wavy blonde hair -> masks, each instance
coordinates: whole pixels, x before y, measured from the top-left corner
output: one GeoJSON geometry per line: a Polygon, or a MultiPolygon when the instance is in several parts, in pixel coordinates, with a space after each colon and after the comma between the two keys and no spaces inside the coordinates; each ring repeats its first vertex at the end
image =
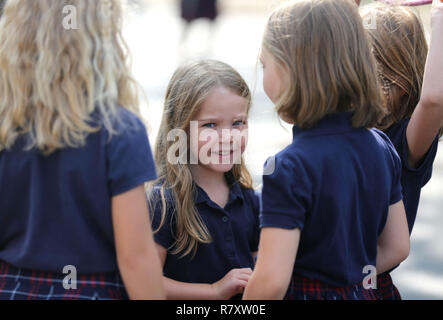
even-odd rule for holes
{"type": "MultiPolygon", "coordinates": [[[[172,253],[179,254],[183,257],[191,253],[195,255],[199,243],[210,243],[212,240],[209,232],[201,217],[195,207],[194,198],[196,192],[189,164],[172,164],[166,160],[169,148],[177,141],[168,141],[167,136],[172,129],[181,129],[189,133],[190,122],[198,112],[200,107],[204,101],[214,89],[224,87],[244,98],[248,101],[248,112],[251,105],[251,94],[247,85],[239,73],[227,64],[212,60],[206,60],[189,64],[180,68],[174,73],[167,89],[163,116],[155,147],[155,159],[157,167],[158,179],[151,184],[148,193],[152,212],[161,201],[162,215],[160,224],[155,233],[163,226],[167,210],[167,200],[165,195],[166,189],[170,190],[174,204],[174,213],[176,220],[176,234],[177,238],[172,253]],[[160,196],[155,198],[152,188],[160,186],[160,196]]],[[[231,171],[235,180],[244,188],[252,188],[252,179],[242,158],[241,164],[235,164],[231,171]]]]}
{"type": "Polygon", "coordinates": [[[384,114],[381,90],[374,72],[376,66],[357,6],[353,0],[300,0],[285,2],[271,14],[266,28],[262,46],[289,75],[289,85],[276,104],[276,109],[278,113],[293,121],[299,128],[310,128],[328,114],[338,112],[353,112],[353,127],[373,127],[384,114]]]}
{"type": "Polygon", "coordinates": [[[423,26],[417,14],[411,8],[393,4],[394,5],[379,3],[363,7],[362,17],[375,19],[376,27],[368,30],[375,57],[378,63],[378,72],[386,99],[386,107],[388,114],[379,124],[379,128],[386,129],[401,120],[411,116],[420,99],[428,48],[423,26]]]}
{"type": "Polygon", "coordinates": [[[98,110],[101,115],[102,123],[111,135],[115,133],[113,125],[119,105],[138,114],[138,93],[137,85],[131,75],[127,59],[129,53],[121,34],[122,14],[121,3],[117,0],[44,0],[32,1],[8,0],[4,8],[3,16],[0,21],[0,151],[11,148],[20,135],[29,135],[27,148],[37,148],[46,155],[65,147],[78,147],[84,145],[86,136],[101,129],[91,123],[91,114],[98,110]],[[65,29],[63,23],[66,16],[63,9],[69,6],[75,8],[77,29],[65,29]]]}

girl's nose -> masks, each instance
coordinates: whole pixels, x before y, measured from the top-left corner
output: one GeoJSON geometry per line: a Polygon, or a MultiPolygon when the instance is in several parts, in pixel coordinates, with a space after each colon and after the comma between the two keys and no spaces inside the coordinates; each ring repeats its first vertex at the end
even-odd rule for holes
{"type": "Polygon", "coordinates": [[[221,135],[220,142],[225,143],[230,143],[232,140],[232,135],[230,130],[228,129],[223,129],[221,133],[221,135]]]}

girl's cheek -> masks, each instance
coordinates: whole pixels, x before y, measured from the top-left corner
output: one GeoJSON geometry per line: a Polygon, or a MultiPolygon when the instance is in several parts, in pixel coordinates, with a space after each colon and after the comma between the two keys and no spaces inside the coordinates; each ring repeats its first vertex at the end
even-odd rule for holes
{"type": "Polygon", "coordinates": [[[248,142],[248,129],[247,124],[240,129],[237,129],[237,131],[232,133],[233,139],[233,150],[241,150],[241,154],[243,154],[245,150],[246,146],[248,142]],[[240,131],[240,134],[238,134],[238,131],[240,131]]]}
{"type": "MultiPolygon", "coordinates": [[[[198,146],[198,151],[200,154],[200,150],[204,147],[210,150],[214,149],[216,150],[214,146],[218,143],[218,134],[216,130],[208,129],[204,128],[206,129],[200,130],[199,129],[199,134],[197,138],[198,140],[197,144],[198,146]]],[[[209,155],[210,151],[208,151],[209,155]]]]}

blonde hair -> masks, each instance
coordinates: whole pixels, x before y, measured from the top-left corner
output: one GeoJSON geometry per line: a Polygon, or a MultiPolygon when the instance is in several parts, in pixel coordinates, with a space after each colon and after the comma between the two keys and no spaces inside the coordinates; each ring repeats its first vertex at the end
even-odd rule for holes
{"type": "MultiPolygon", "coordinates": [[[[188,162],[173,164],[166,160],[168,151],[175,141],[168,141],[167,136],[172,129],[181,129],[189,133],[190,122],[198,112],[201,105],[213,90],[222,87],[232,91],[248,101],[248,112],[251,104],[251,94],[247,85],[238,72],[228,65],[219,61],[207,60],[189,64],[181,67],[175,72],[168,86],[165,101],[164,112],[155,147],[155,159],[157,167],[158,179],[150,184],[151,189],[160,187],[160,197],[154,197],[155,192],[148,191],[152,213],[157,204],[161,200],[162,210],[162,216],[160,224],[156,232],[161,228],[164,223],[167,210],[165,191],[170,190],[174,207],[174,213],[176,220],[176,242],[174,246],[173,254],[181,253],[182,258],[191,253],[195,254],[199,243],[210,243],[212,239],[208,230],[195,207],[194,201],[196,192],[188,162]]],[[[241,164],[235,164],[231,171],[235,181],[245,188],[252,188],[252,180],[242,158],[241,164]]]]}
{"type": "Polygon", "coordinates": [[[387,115],[379,125],[381,129],[386,129],[401,120],[411,116],[420,98],[428,48],[423,27],[421,21],[411,8],[396,5],[376,4],[364,8],[361,16],[375,19],[376,28],[368,30],[375,57],[378,63],[378,71],[386,98],[387,115]],[[401,98],[401,90],[407,95],[401,98]]]}
{"type": "Polygon", "coordinates": [[[384,114],[381,93],[374,70],[376,64],[368,43],[367,38],[357,6],[353,0],[302,0],[286,2],[271,13],[265,32],[262,46],[289,75],[289,84],[276,105],[277,112],[292,120],[300,128],[310,128],[328,114],[336,112],[353,112],[352,122],[354,127],[373,127],[384,114]]]}
{"type": "Polygon", "coordinates": [[[0,23],[0,151],[11,148],[20,135],[29,135],[27,148],[37,148],[46,155],[65,147],[78,147],[84,145],[86,136],[101,129],[91,123],[91,114],[95,111],[99,111],[103,124],[111,135],[115,133],[113,126],[119,105],[138,114],[137,86],[130,74],[130,69],[127,63],[128,53],[126,45],[121,36],[121,7],[118,0],[46,0],[30,1],[8,0],[5,7],[0,23]],[[75,8],[77,29],[66,29],[63,22],[66,17],[64,9],[68,6],[75,8]]]}

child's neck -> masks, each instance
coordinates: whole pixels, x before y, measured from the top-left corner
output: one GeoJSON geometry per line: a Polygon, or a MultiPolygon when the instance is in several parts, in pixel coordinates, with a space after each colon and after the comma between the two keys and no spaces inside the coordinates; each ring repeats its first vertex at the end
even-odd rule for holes
{"type": "Polygon", "coordinates": [[[191,171],[194,181],[208,194],[209,198],[217,204],[222,208],[225,207],[229,199],[229,188],[223,172],[218,172],[202,167],[204,166],[196,165],[191,167],[191,171]]]}

